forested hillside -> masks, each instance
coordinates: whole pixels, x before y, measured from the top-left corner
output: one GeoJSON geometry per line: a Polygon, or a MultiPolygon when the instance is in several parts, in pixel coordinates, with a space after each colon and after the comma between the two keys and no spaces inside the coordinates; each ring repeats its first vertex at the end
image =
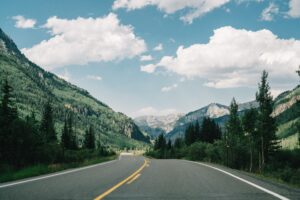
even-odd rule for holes
{"type": "Polygon", "coordinates": [[[278,126],[277,133],[276,133],[278,138],[281,139],[281,144],[283,148],[293,149],[297,147],[298,145],[299,132],[300,122],[300,87],[299,85],[291,91],[287,91],[278,96],[275,100],[274,106],[274,110],[272,114],[276,119],[278,126]]]}
{"type": "Polygon", "coordinates": [[[53,107],[55,123],[55,128],[58,134],[57,137],[60,138],[61,131],[63,127],[65,116],[67,112],[73,114],[74,126],[79,145],[81,146],[86,128],[91,125],[94,127],[97,141],[99,141],[103,144],[118,148],[132,148],[144,146],[149,140],[139,129],[135,124],[132,119],[121,113],[117,113],[105,104],[91,96],[88,92],[69,83],[51,73],[44,70],[27,59],[18,49],[12,40],[0,29],[0,82],[2,86],[6,78],[13,89],[13,93],[18,111],[19,115],[24,118],[33,112],[38,120],[40,121],[44,105],[49,101],[53,107]]]}

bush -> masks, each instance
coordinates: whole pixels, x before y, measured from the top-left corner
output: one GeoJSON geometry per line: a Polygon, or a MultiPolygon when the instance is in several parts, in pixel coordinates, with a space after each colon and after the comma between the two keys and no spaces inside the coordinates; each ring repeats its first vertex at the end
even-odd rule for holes
{"type": "Polygon", "coordinates": [[[208,145],[207,143],[197,142],[195,143],[193,143],[189,148],[188,157],[192,160],[197,160],[202,161],[206,158],[207,154],[206,153],[207,145],[208,145]]]}

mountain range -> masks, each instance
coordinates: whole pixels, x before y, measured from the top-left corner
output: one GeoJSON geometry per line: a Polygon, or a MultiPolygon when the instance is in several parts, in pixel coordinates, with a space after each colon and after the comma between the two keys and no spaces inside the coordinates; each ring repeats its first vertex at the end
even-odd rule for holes
{"type": "MultiPolygon", "coordinates": [[[[216,103],[213,103],[194,111],[184,114],[179,115],[177,118],[173,118],[173,121],[167,123],[169,125],[167,130],[164,128],[166,123],[160,120],[167,118],[167,116],[147,116],[139,117],[134,119],[137,125],[153,139],[159,135],[159,134],[163,133],[167,139],[171,139],[173,141],[179,137],[184,137],[185,130],[190,123],[201,122],[205,117],[209,117],[213,119],[222,129],[229,118],[229,108],[228,106],[216,103]],[[161,123],[152,123],[158,121],[161,123]]],[[[300,87],[299,85],[291,91],[286,91],[284,92],[274,99],[274,109],[272,116],[276,119],[278,127],[277,134],[276,132],[278,138],[281,139],[281,144],[283,148],[295,148],[298,143],[298,139],[299,135],[297,127],[298,123],[300,126],[300,87]]],[[[238,112],[240,116],[247,110],[251,108],[256,108],[260,105],[255,101],[239,104],[239,108],[238,112]]]]}
{"type": "Polygon", "coordinates": [[[81,143],[85,132],[88,126],[92,125],[95,129],[97,141],[115,148],[131,148],[142,147],[149,143],[149,138],[141,132],[139,128],[132,119],[121,113],[113,111],[109,106],[90,95],[87,91],[69,83],[62,79],[52,73],[46,71],[29,60],[23,55],[12,40],[0,29],[0,85],[6,77],[8,81],[13,88],[15,100],[20,117],[25,117],[33,111],[39,121],[41,119],[42,109],[46,102],[50,101],[54,110],[55,122],[55,126],[59,139],[61,132],[66,112],[72,112],[74,115],[74,122],[79,144],[81,143]]]}

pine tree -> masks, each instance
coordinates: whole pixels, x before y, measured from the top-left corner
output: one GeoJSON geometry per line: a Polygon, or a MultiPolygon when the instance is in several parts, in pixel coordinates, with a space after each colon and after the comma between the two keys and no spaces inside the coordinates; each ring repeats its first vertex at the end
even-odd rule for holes
{"type": "Polygon", "coordinates": [[[174,148],[179,149],[182,147],[183,147],[184,143],[182,139],[183,138],[176,138],[174,144],[174,148]]]}
{"type": "Polygon", "coordinates": [[[156,138],[154,146],[154,150],[164,150],[166,147],[166,141],[163,134],[161,134],[156,138]]]}
{"type": "Polygon", "coordinates": [[[169,138],[167,145],[167,149],[170,150],[172,149],[172,143],[170,139],[169,138]]]}
{"type": "Polygon", "coordinates": [[[250,155],[249,170],[251,172],[252,172],[253,166],[253,161],[254,153],[257,148],[257,143],[259,139],[257,136],[256,126],[257,120],[257,112],[254,108],[250,108],[252,109],[246,111],[242,119],[243,131],[244,129],[245,134],[248,139],[249,142],[248,145],[250,155]]]}
{"type": "Polygon", "coordinates": [[[5,162],[7,162],[10,158],[11,160],[11,154],[13,150],[14,152],[14,138],[13,136],[14,132],[12,132],[13,122],[18,118],[17,111],[12,98],[12,94],[13,90],[11,86],[9,84],[7,79],[5,79],[4,84],[1,90],[2,94],[0,109],[0,163],[5,162]]]}
{"type": "Polygon", "coordinates": [[[42,133],[44,138],[44,142],[47,143],[56,142],[57,140],[56,134],[54,126],[53,111],[52,107],[49,101],[45,104],[45,106],[42,117],[40,128],[41,133],[42,133]]]}
{"type": "Polygon", "coordinates": [[[1,90],[2,94],[1,104],[0,111],[0,122],[1,127],[4,127],[8,125],[14,120],[18,117],[17,112],[17,110],[12,99],[12,94],[13,90],[11,86],[9,84],[7,79],[5,79],[4,84],[1,90]]]}
{"type": "MultiPolygon", "coordinates": [[[[187,146],[189,146],[195,142],[196,142],[196,141],[198,137],[197,135],[200,134],[196,132],[196,124],[195,126],[192,122],[191,125],[190,123],[186,129],[185,134],[185,142],[187,146]]],[[[198,129],[199,131],[199,128],[198,129]]]]}
{"type": "Polygon", "coordinates": [[[273,99],[270,92],[270,88],[269,84],[267,80],[269,74],[265,71],[263,71],[260,84],[259,85],[259,89],[257,93],[256,94],[256,99],[259,104],[259,107],[257,129],[260,139],[259,144],[260,142],[260,160],[259,164],[260,170],[263,170],[266,162],[268,162],[268,159],[271,153],[277,149],[278,147],[276,139],[277,139],[275,133],[277,128],[275,119],[271,116],[271,114],[273,110],[273,99]]]}
{"type": "Polygon", "coordinates": [[[62,132],[61,139],[61,143],[63,150],[68,149],[70,149],[71,139],[68,128],[67,120],[65,117],[64,126],[62,132]]]}
{"type": "Polygon", "coordinates": [[[205,117],[202,122],[201,128],[200,139],[201,141],[205,142],[212,143],[216,140],[220,139],[221,137],[221,131],[219,127],[214,121],[215,120],[210,119],[209,117],[205,117]]]}
{"type": "Polygon", "coordinates": [[[76,150],[78,149],[77,140],[76,134],[73,127],[73,114],[71,113],[69,113],[67,121],[67,128],[70,139],[69,149],[76,150]]]}
{"type": "Polygon", "coordinates": [[[228,122],[226,124],[226,142],[229,149],[228,162],[231,167],[238,168],[242,167],[244,163],[244,144],[244,137],[241,125],[240,119],[238,115],[238,106],[234,97],[230,105],[230,113],[228,122]]]}
{"type": "Polygon", "coordinates": [[[84,147],[88,149],[95,149],[95,136],[94,131],[92,126],[90,126],[88,130],[86,132],[84,142],[84,147]]]}

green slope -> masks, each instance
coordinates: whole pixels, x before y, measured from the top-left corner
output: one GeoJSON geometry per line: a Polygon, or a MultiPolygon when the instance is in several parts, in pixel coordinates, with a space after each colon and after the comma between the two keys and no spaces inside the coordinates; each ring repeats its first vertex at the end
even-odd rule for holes
{"type": "Polygon", "coordinates": [[[18,110],[21,116],[24,117],[33,111],[36,113],[38,119],[40,118],[43,106],[50,99],[54,108],[57,132],[60,134],[62,128],[64,116],[66,110],[74,112],[75,127],[78,134],[79,144],[82,139],[87,125],[93,125],[97,133],[97,140],[104,144],[109,145],[115,148],[139,148],[144,146],[150,141],[139,129],[135,124],[132,119],[121,113],[117,113],[105,104],[91,96],[87,91],[77,87],[59,78],[53,74],[44,70],[35,64],[29,61],[18,49],[12,40],[0,29],[0,83],[2,84],[5,77],[8,77],[9,83],[13,86],[18,110]]]}
{"type": "Polygon", "coordinates": [[[299,130],[298,127],[300,124],[300,87],[299,85],[291,91],[287,91],[281,94],[275,99],[273,116],[275,116],[278,126],[277,134],[278,138],[282,140],[282,147],[286,149],[292,149],[297,147],[298,145],[299,130]]]}

